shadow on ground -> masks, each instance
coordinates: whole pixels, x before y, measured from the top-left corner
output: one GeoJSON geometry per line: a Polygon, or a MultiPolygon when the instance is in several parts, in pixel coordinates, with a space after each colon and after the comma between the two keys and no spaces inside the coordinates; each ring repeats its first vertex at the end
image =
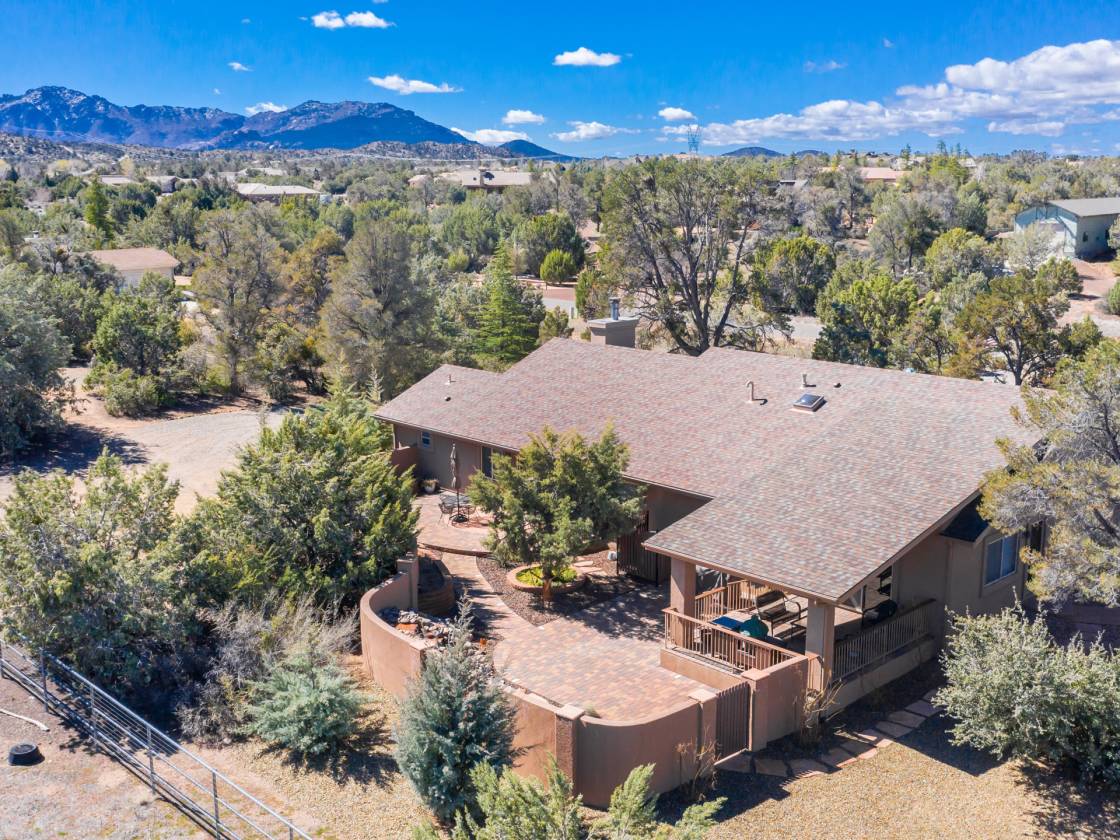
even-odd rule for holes
{"type": "Polygon", "coordinates": [[[11,476],[26,470],[42,473],[58,469],[68,472],[83,472],[105,451],[117,456],[127,465],[146,464],[149,458],[143,447],[134,441],[122,435],[77,423],[68,423],[63,431],[45,440],[11,461],[0,465],[0,476],[11,476]]]}

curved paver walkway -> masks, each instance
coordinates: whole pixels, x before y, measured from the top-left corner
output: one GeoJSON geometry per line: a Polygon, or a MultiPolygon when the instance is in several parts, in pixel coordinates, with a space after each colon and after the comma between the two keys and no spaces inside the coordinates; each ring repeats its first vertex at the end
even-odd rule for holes
{"type": "Polygon", "coordinates": [[[532,624],[514,612],[494,590],[479,569],[475,557],[448,553],[444,553],[440,559],[458,585],[471,599],[476,621],[480,629],[486,636],[501,639],[509,638],[519,633],[524,634],[535,630],[532,624]]]}

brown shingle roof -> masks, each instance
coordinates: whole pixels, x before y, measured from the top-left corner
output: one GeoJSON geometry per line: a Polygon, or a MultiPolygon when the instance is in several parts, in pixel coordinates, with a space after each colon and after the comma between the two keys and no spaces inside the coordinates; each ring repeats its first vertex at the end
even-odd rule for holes
{"type": "Polygon", "coordinates": [[[89,251],[88,255],[99,262],[109,265],[120,271],[175,268],[179,265],[179,261],[167,252],[161,249],[149,247],[128,248],[89,251]]]}
{"type": "Polygon", "coordinates": [[[696,358],[555,339],[501,375],[452,368],[454,383],[446,386],[448,368],[441,368],[378,411],[383,419],[515,450],[546,425],[595,436],[611,421],[631,449],[630,478],[713,499],[646,541],[651,549],[694,559],[832,600],[840,600],[862,580],[915,542],[975,493],[984,473],[1004,462],[994,442],[999,436],[1024,437],[1009,412],[1020,401],[1017,390],[994,384],[715,348],[696,358]],[[802,372],[827,403],[814,414],[790,408],[802,392],[802,372]],[[752,381],[764,405],[748,403],[747,381],[752,381]]]}

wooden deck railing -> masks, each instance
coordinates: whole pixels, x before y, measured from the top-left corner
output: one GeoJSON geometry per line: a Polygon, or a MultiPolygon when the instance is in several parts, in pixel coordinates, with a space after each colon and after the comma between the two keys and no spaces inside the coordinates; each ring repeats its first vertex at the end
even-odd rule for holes
{"type": "Polygon", "coordinates": [[[854,635],[836,642],[834,650],[833,677],[834,681],[841,681],[867,668],[880,663],[904,648],[929,635],[934,624],[936,604],[934,600],[927,600],[899,612],[883,622],[854,635]]]}
{"type": "Polygon", "coordinates": [[[764,670],[787,660],[798,658],[798,654],[750,637],[712,624],[705,620],[684,615],[670,608],[664,610],[664,643],[666,647],[679,649],[720,663],[737,670],[757,669],[764,670]]]}
{"type": "Polygon", "coordinates": [[[730,581],[726,586],[713,589],[696,596],[695,603],[695,615],[702,620],[707,621],[732,611],[745,610],[753,610],[758,597],[764,593],[770,591],[770,587],[747,580],[730,581]]]}

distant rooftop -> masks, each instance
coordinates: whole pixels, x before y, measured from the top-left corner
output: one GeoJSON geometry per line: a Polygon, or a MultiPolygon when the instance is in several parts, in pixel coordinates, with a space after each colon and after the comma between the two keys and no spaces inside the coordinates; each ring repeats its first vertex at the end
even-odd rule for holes
{"type": "Polygon", "coordinates": [[[1048,203],[1078,216],[1086,217],[1112,215],[1120,215],[1120,197],[1100,197],[1096,198],[1055,200],[1048,203]]]}
{"type": "Polygon", "coordinates": [[[258,183],[241,183],[236,186],[237,191],[240,195],[248,197],[295,196],[315,196],[320,195],[319,191],[299,185],[274,185],[258,183]]]}
{"type": "Polygon", "coordinates": [[[110,249],[89,251],[88,255],[97,261],[110,266],[119,271],[127,271],[173,269],[179,265],[179,261],[169,253],[161,249],[149,247],[110,249]]]}

